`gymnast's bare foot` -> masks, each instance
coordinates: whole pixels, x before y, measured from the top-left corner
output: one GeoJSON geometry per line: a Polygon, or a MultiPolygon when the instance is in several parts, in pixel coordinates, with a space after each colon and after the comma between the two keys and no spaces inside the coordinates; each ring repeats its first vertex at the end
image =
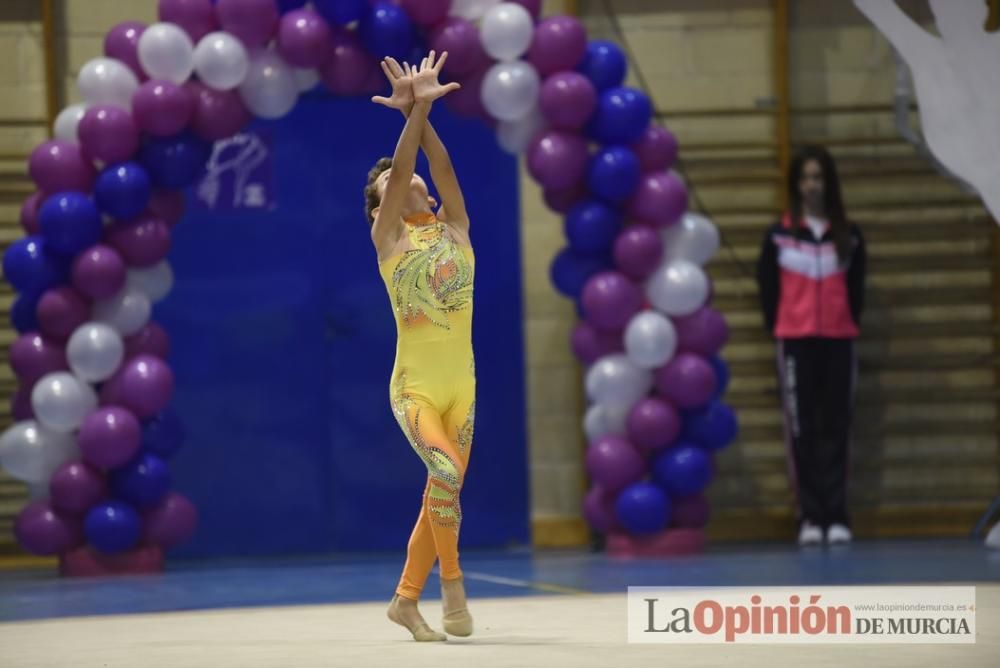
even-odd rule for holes
{"type": "Polygon", "coordinates": [[[462,577],[450,580],[441,579],[443,615],[442,621],[444,629],[448,634],[464,637],[470,636],[473,631],[473,620],[468,610],[464,586],[464,581],[462,577]]]}
{"type": "Polygon", "coordinates": [[[443,641],[447,640],[447,636],[431,629],[419,612],[416,601],[395,595],[390,603],[386,616],[392,621],[408,629],[416,641],[423,642],[443,641]]]}

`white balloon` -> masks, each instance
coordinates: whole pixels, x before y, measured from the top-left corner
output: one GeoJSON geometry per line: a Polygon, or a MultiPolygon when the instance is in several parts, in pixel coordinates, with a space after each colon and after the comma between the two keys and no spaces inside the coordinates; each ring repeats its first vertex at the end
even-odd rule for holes
{"type": "Polygon", "coordinates": [[[304,92],[312,89],[320,82],[320,76],[318,70],[314,68],[293,68],[293,75],[299,92],[304,92]]]}
{"type": "Polygon", "coordinates": [[[118,332],[106,323],[90,322],[82,325],[74,331],[67,344],[67,357],[70,367],[76,376],[86,381],[94,383],[103,381],[111,377],[118,368],[124,357],[124,343],[118,332]]]}
{"type": "Polygon", "coordinates": [[[668,362],[675,354],[677,343],[677,332],[670,320],[661,314],[653,311],[645,311],[634,315],[625,329],[624,342],[626,353],[635,364],[645,369],[654,369],[668,362]]]}
{"type": "Polygon", "coordinates": [[[174,285],[174,276],[170,264],[165,260],[150,267],[142,269],[130,269],[127,273],[126,286],[135,288],[145,293],[151,302],[159,301],[168,295],[174,285]]]}
{"type": "Polygon", "coordinates": [[[515,121],[501,121],[497,127],[497,139],[500,146],[509,153],[517,155],[526,151],[532,139],[548,125],[540,109],[536,107],[523,118],[515,121]]]}
{"type": "Polygon", "coordinates": [[[87,107],[84,103],[78,103],[65,107],[57,117],[54,123],[54,134],[56,138],[78,143],[78,127],[79,123],[86,111],[87,107]]]}
{"type": "Polygon", "coordinates": [[[273,119],[286,115],[295,105],[299,91],[292,69],[276,52],[264,50],[254,53],[251,57],[249,69],[245,80],[239,87],[240,94],[248,109],[258,117],[273,119]]]}
{"type": "Polygon", "coordinates": [[[486,52],[496,60],[505,61],[515,60],[527,51],[531,43],[534,29],[534,19],[523,6],[512,2],[505,2],[491,8],[484,16],[480,29],[482,43],[486,52]]]}
{"type": "Polygon", "coordinates": [[[194,45],[185,31],[172,23],[156,23],[146,28],[138,41],[138,57],[143,69],[150,78],[167,80],[177,84],[183,84],[191,75],[194,68],[194,45]]]}
{"type": "Polygon", "coordinates": [[[93,320],[104,323],[116,329],[123,337],[132,335],[139,331],[148,322],[151,311],[151,305],[150,298],[141,290],[136,287],[126,286],[119,293],[108,299],[95,302],[93,309],[93,320]]]}
{"type": "Polygon", "coordinates": [[[515,121],[523,118],[533,109],[537,107],[540,88],[539,75],[533,66],[523,60],[504,63],[497,63],[488,70],[483,79],[481,91],[481,99],[488,112],[500,121],[515,121]]]}
{"type": "Polygon", "coordinates": [[[483,17],[490,8],[502,0],[452,0],[449,12],[451,16],[458,16],[472,21],[476,21],[483,17]]]}
{"type": "Polygon", "coordinates": [[[249,55],[240,40],[227,32],[213,32],[202,38],[193,52],[194,69],[200,79],[206,86],[221,91],[230,90],[240,85],[246,77],[249,66],[249,55]]]}
{"type": "Polygon", "coordinates": [[[77,78],[78,90],[83,100],[90,105],[107,104],[118,106],[127,109],[131,109],[131,99],[139,84],[138,79],[129,67],[116,59],[101,57],[88,61],[81,70],[77,78]]]}
{"type": "Polygon", "coordinates": [[[626,435],[627,429],[627,418],[632,408],[625,406],[613,406],[601,404],[593,404],[588,409],[584,418],[584,430],[589,443],[605,435],[626,435]]]}
{"type": "Polygon", "coordinates": [[[699,265],[703,265],[711,259],[718,250],[720,243],[720,236],[717,227],[705,216],[691,212],[686,212],[678,222],[665,228],[661,234],[664,245],[664,257],[670,259],[684,259],[699,265]]]}
{"type": "Polygon", "coordinates": [[[79,427],[87,415],[97,408],[97,396],[90,385],[68,372],[54,372],[42,377],[35,385],[31,393],[32,407],[39,423],[50,430],[63,433],[70,432],[79,427]]]}
{"type": "Polygon", "coordinates": [[[64,463],[80,456],[74,437],[70,434],[51,431],[33,420],[15,423],[0,436],[0,466],[14,478],[28,483],[30,487],[38,490],[44,486],[44,495],[47,495],[47,483],[52,474],[64,463]]]}
{"type": "Polygon", "coordinates": [[[585,382],[587,395],[591,401],[621,408],[628,408],[647,395],[653,385],[653,377],[651,372],[636,365],[623,353],[615,353],[601,358],[595,362],[587,372],[585,382]]]}
{"type": "Polygon", "coordinates": [[[47,482],[26,483],[26,484],[30,501],[44,500],[50,497],[49,483],[47,482]]]}
{"type": "Polygon", "coordinates": [[[649,278],[646,285],[647,298],[660,311],[671,316],[682,316],[691,314],[704,304],[708,296],[709,285],[706,275],[699,266],[687,260],[675,259],[664,262],[649,278]]]}

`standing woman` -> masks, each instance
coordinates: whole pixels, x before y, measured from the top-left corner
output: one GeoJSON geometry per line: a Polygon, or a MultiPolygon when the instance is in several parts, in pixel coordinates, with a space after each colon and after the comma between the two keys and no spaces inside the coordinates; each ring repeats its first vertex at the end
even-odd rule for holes
{"type": "Polygon", "coordinates": [[[848,543],[852,538],[847,507],[848,452],[856,373],[856,346],[864,297],[866,262],[865,244],[859,228],[846,218],[835,161],[823,147],[806,147],[793,159],[787,185],[791,207],[766,233],[756,272],[766,326],[776,339],[779,376],[789,454],[789,472],[797,498],[800,545],[816,545],[825,539],[829,544],[848,543]]]}

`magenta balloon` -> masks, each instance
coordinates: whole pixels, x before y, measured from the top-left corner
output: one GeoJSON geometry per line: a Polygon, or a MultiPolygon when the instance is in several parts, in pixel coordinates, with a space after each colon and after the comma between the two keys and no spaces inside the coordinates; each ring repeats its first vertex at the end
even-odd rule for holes
{"type": "Polygon", "coordinates": [[[50,556],[60,554],[80,545],[84,542],[84,538],[81,521],[56,512],[45,499],[28,504],[18,515],[14,525],[14,533],[21,546],[30,553],[41,556],[50,556]]]}
{"type": "Polygon", "coordinates": [[[131,410],[141,419],[151,418],[166,407],[173,393],[174,385],[173,373],[162,359],[148,354],[142,354],[125,363],[122,369],[121,388],[121,398],[123,405],[131,410]]]}
{"type": "Polygon", "coordinates": [[[72,284],[82,294],[92,299],[105,299],[114,295],[124,286],[126,278],[126,270],[124,261],[117,251],[110,247],[102,244],[98,244],[85,250],[78,255],[73,264],[72,271],[72,284]]]}
{"type": "Polygon", "coordinates": [[[133,221],[115,223],[107,232],[107,241],[118,252],[128,265],[135,267],[149,267],[163,260],[169,252],[171,245],[170,228],[164,221],[150,214],[133,221]]]}
{"type": "Polygon", "coordinates": [[[536,25],[527,59],[537,69],[540,76],[544,78],[553,73],[564,70],[574,70],[586,54],[587,40],[586,31],[578,19],[568,16],[556,16],[545,19],[536,25]]]}
{"type": "Polygon", "coordinates": [[[162,21],[176,24],[186,31],[193,42],[197,43],[201,38],[210,33],[218,30],[219,26],[212,0],[159,0],[159,16],[162,21]]]}
{"type": "Polygon", "coordinates": [[[597,102],[597,92],[588,78],[577,72],[558,72],[547,78],[543,84],[540,93],[540,105],[542,113],[555,129],[578,130],[583,127],[591,117],[597,102]]]}
{"type": "Polygon", "coordinates": [[[656,397],[650,397],[642,400],[633,407],[627,419],[627,426],[629,439],[639,449],[646,452],[653,452],[665,448],[674,442],[679,435],[682,427],[682,420],[676,409],[668,402],[656,397]]]}
{"type": "Polygon", "coordinates": [[[642,175],[638,187],[627,205],[629,215],[633,218],[659,226],[665,226],[678,221],[688,207],[688,192],[679,178],[667,172],[655,172],[642,175]]]}
{"type": "Polygon", "coordinates": [[[571,347],[578,360],[585,365],[589,365],[605,355],[624,350],[622,332],[618,331],[607,331],[598,329],[586,321],[580,321],[575,327],[571,336],[571,347]]]}
{"type": "Polygon", "coordinates": [[[469,75],[456,80],[462,87],[450,93],[444,98],[446,105],[458,115],[469,118],[478,118],[487,113],[481,98],[481,88],[487,69],[480,69],[469,75]]]}
{"type": "MultiPolygon", "coordinates": [[[[190,81],[185,86],[194,100],[193,115],[191,125],[192,130],[203,139],[214,141],[230,137],[236,134],[251,121],[252,116],[245,106],[237,90],[219,91],[208,87],[196,81],[190,81]]],[[[183,212],[183,195],[176,191],[170,191],[175,193],[180,203],[180,211],[176,213],[172,211],[170,216],[161,215],[169,224],[173,224],[183,212]]]]}
{"type": "Polygon", "coordinates": [[[161,326],[154,322],[150,322],[132,336],[125,338],[125,358],[130,359],[142,355],[151,355],[165,360],[170,353],[170,339],[168,334],[161,326]]]}
{"type": "Polygon", "coordinates": [[[198,515],[196,507],[185,497],[175,492],[170,492],[160,503],[145,514],[144,519],[145,542],[165,548],[169,548],[184,542],[193,534],[198,522],[198,515]]]}
{"type": "Polygon", "coordinates": [[[661,126],[651,124],[646,129],[643,135],[637,143],[631,147],[639,159],[641,168],[644,172],[661,171],[670,168],[676,160],[678,153],[678,143],[676,137],[668,130],[661,126]]]}
{"type": "Polygon", "coordinates": [[[707,499],[701,494],[672,499],[671,506],[671,523],[674,527],[697,529],[703,528],[707,525],[710,514],[710,506],[707,499]]]}
{"type": "Polygon", "coordinates": [[[310,9],[300,9],[289,12],[281,18],[277,38],[277,51],[292,67],[307,68],[315,68],[322,64],[328,56],[331,45],[331,30],[322,16],[310,9]]]}
{"type": "Polygon", "coordinates": [[[598,532],[607,533],[620,529],[620,525],[615,510],[616,495],[606,491],[599,485],[593,485],[584,497],[583,506],[583,513],[588,525],[598,532]]]}
{"type": "Polygon", "coordinates": [[[567,213],[571,210],[587,196],[587,189],[584,183],[580,183],[563,189],[547,189],[543,191],[544,200],[547,206],[552,210],[558,213],[567,213]]]}
{"type": "Polygon", "coordinates": [[[42,192],[36,191],[27,197],[21,205],[19,220],[22,227],[28,235],[36,235],[41,233],[38,220],[38,212],[45,198],[42,192]]]}
{"type": "Polygon", "coordinates": [[[449,8],[451,3],[450,0],[402,0],[402,6],[411,20],[418,25],[426,27],[433,26],[447,18],[449,8]]]}
{"type": "Polygon", "coordinates": [[[88,321],[90,316],[90,302],[76,290],[68,286],[61,286],[49,290],[43,295],[38,304],[37,313],[40,331],[46,336],[54,340],[66,340],[81,325],[88,321]]]}
{"type": "Polygon", "coordinates": [[[47,374],[68,369],[64,345],[45,338],[39,332],[27,332],[18,337],[11,346],[9,352],[9,364],[25,388],[29,389],[40,379],[47,374]]]}
{"type": "Polygon", "coordinates": [[[29,159],[29,173],[40,190],[47,193],[54,193],[70,190],[89,192],[96,177],[96,168],[85,155],[78,144],[60,139],[54,139],[42,143],[33,150],[29,159]]]}
{"type": "Polygon", "coordinates": [[[142,131],[154,136],[167,137],[181,132],[191,120],[194,110],[194,98],[186,88],[169,81],[158,80],[144,82],[133,95],[133,111],[136,123],[142,131]]]}
{"type": "Polygon", "coordinates": [[[96,105],[87,109],[80,121],[78,128],[78,135],[81,146],[88,156],[106,163],[122,162],[132,157],[139,147],[139,131],[130,113],[118,106],[110,105],[96,105]]]}
{"type": "Polygon", "coordinates": [[[619,233],[614,246],[614,257],[617,268],[631,278],[638,280],[648,277],[660,264],[663,253],[663,245],[661,237],[652,227],[642,224],[636,224],[627,227],[619,233]]]}
{"type": "Polygon", "coordinates": [[[528,168],[533,177],[546,189],[562,189],[572,187],[582,182],[586,173],[589,157],[587,142],[584,138],[578,135],[556,130],[549,130],[535,138],[528,150],[528,168]]]}
{"type": "Polygon", "coordinates": [[[704,306],[688,316],[673,318],[678,340],[678,350],[684,352],[690,352],[707,358],[716,355],[728,341],[729,331],[724,316],[712,307],[704,306]]]}
{"type": "Polygon", "coordinates": [[[139,421],[133,413],[120,406],[104,406],[94,411],[85,418],[78,433],[78,441],[83,459],[89,463],[101,469],[109,469],[121,466],[127,462],[138,452],[141,445],[142,430],[139,421]]]}
{"type": "Polygon", "coordinates": [[[691,409],[700,407],[708,403],[716,393],[717,381],[714,370],[708,361],[692,353],[680,353],[655,373],[656,387],[659,393],[681,409],[691,409]]]}
{"type": "Polygon", "coordinates": [[[55,471],[50,481],[49,487],[52,506],[58,510],[66,513],[79,515],[85,513],[94,505],[104,498],[106,491],[106,485],[104,477],[98,470],[84,462],[78,461],[72,461],[65,464],[55,471]]]}
{"type": "Polygon", "coordinates": [[[372,57],[366,52],[359,39],[353,32],[336,26],[331,32],[331,50],[327,60],[320,68],[321,77],[326,87],[333,93],[339,95],[357,95],[363,91],[371,71],[378,67],[372,57]]]}
{"type": "Polygon", "coordinates": [[[24,387],[20,387],[11,397],[10,401],[11,413],[15,421],[31,420],[35,418],[31,401],[31,395],[30,388],[24,387]]]}
{"type": "MultiPolygon", "coordinates": [[[[184,213],[186,206],[183,192],[174,190],[154,190],[148,205],[148,210],[155,216],[163,220],[172,226],[179,222],[184,213]]],[[[196,115],[195,122],[197,122],[197,103],[196,106],[196,115]]]]}
{"type": "Polygon", "coordinates": [[[448,57],[442,71],[453,78],[466,76],[480,68],[490,60],[482,45],[477,27],[471,21],[458,17],[450,17],[434,30],[430,38],[430,48],[440,53],[447,51],[448,57]]]}
{"type": "Polygon", "coordinates": [[[135,21],[126,21],[116,25],[107,32],[104,42],[104,53],[107,57],[116,59],[126,64],[141,81],[145,78],[145,73],[138,58],[138,43],[140,38],[147,26],[143,23],[135,21]]]}
{"type": "Polygon", "coordinates": [[[587,319],[594,327],[605,330],[622,330],[631,318],[642,307],[643,297],[641,290],[626,276],[618,272],[606,271],[594,275],[585,284],[582,295],[582,306],[587,319]]]}
{"type": "Polygon", "coordinates": [[[224,30],[238,38],[249,50],[266,45],[275,33],[279,20],[279,12],[274,0],[218,0],[216,10],[219,22],[224,30]]]}
{"type": "Polygon", "coordinates": [[[645,460],[638,450],[623,437],[615,435],[606,435],[595,440],[588,448],[585,458],[587,470],[594,481],[609,492],[616,492],[642,478],[646,470],[645,460]]]}

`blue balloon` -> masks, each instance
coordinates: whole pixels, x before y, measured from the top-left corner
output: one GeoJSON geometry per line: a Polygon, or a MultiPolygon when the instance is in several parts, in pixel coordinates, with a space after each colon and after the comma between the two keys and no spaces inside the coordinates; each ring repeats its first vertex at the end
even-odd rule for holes
{"type": "Polygon", "coordinates": [[[308,0],[277,0],[279,11],[283,14],[304,7],[308,0]]]}
{"type": "Polygon", "coordinates": [[[98,504],[87,513],[84,525],[85,534],[90,544],[100,551],[106,553],[117,553],[127,551],[138,544],[142,533],[142,521],[136,510],[127,504],[119,501],[106,501],[98,504]]]}
{"type": "Polygon", "coordinates": [[[100,241],[103,229],[102,219],[96,205],[85,193],[72,191],[59,193],[47,198],[39,210],[38,218],[40,230],[48,248],[63,255],[73,255],[100,241]]]}
{"type": "Polygon", "coordinates": [[[640,162],[634,152],[622,146],[611,146],[601,150],[591,158],[588,169],[587,182],[589,190],[602,199],[613,204],[620,204],[633,194],[639,183],[641,172],[640,162]]]}
{"type": "Polygon", "coordinates": [[[183,189],[197,182],[203,174],[206,164],[211,155],[213,145],[189,133],[182,133],[174,136],[151,138],[140,150],[140,161],[155,186],[170,189],[183,189]]]}
{"type": "Polygon", "coordinates": [[[622,217],[619,212],[603,203],[595,200],[588,200],[577,205],[568,213],[565,223],[565,233],[572,249],[585,254],[605,253],[610,249],[621,227],[622,217]]]}
{"type": "Polygon", "coordinates": [[[730,372],[727,363],[718,356],[714,356],[708,360],[712,366],[716,376],[717,384],[716,395],[712,398],[719,399],[724,395],[728,387],[730,379],[730,372]]]}
{"type": "Polygon", "coordinates": [[[666,528],[670,520],[671,508],[669,499],[662,489],[649,482],[638,482],[627,487],[621,491],[616,501],[616,513],[619,521],[626,529],[635,534],[643,534],[654,533],[666,528]]]}
{"type": "Polygon", "coordinates": [[[550,268],[550,278],[557,290],[567,297],[575,299],[579,297],[587,280],[595,274],[610,267],[606,257],[581,255],[566,247],[554,259],[550,268]]]}
{"type": "Polygon", "coordinates": [[[636,89],[625,87],[616,87],[604,91],[600,96],[597,107],[587,127],[588,135],[605,144],[633,144],[641,138],[652,118],[652,105],[648,96],[636,89]]]}
{"type": "Polygon", "coordinates": [[[143,449],[147,452],[163,459],[169,459],[179,450],[185,439],[186,433],[183,425],[180,419],[172,409],[166,409],[144,425],[142,439],[143,449]]]}
{"type": "Polygon", "coordinates": [[[37,308],[39,297],[27,295],[21,295],[13,302],[10,313],[10,319],[12,324],[17,331],[22,334],[31,331],[38,331],[37,308]]]}
{"type": "Polygon", "coordinates": [[[147,453],[141,453],[127,464],[111,473],[110,480],[110,489],[115,496],[137,507],[146,508],[156,505],[169,492],[171,480],[169,469],[165,461],[155,455],[147,453]]]}
{"type": "Polygon", "coordinates": [[[127,220],[137,217],[144,211],[150,200],[152,189],[149,176],[140,164],[133,162],[125,162],[107,167],[98,175],[94,188],[96,201],[102,212],[116,219],[127,220]]]}
{"type": "Polygon", "coordinates": [[[681,442],[661,453],[654,459],[652,472],[654,481],[675,497],[692,495],[701,492],[708,484],[712,476],[712,468],[709,456],[702,448],[688,442],[681,442]]]}
{"type": "Polygon", "coordinates": [[[368,6],[367,0],[314,0],[313,3],[316,11],[330,23],[336,25],[344,25],[362,19],[368,6]]]}
{"type": "Polygon", "coordinates": [[[731,407],[719,401],[714,401],[706,407],[689,413],[685,415],[682,436],[685,441],[690,441],[710,450],[721,450],[734,440],[738,432],[738,422],[735,413],[731,407]]]}
{"type": "Polygon", "coordinates": [[[69,273],[69,259],[56,253],[41,236],[33,235],[16,240],[6,251],[3,258],[3,270],[5,279],[19,292],[32,298],[37,298],[48,289],[65,281],[69,273]]]}
{"type": "Polygon", "coordinates": [[[360,22],[360,33],[362,40],[368,51],[380,59],[389,56],[403,61],[409,56],[414,34],[413,26],[406,12],[401,8],[389,2],[378,2],[369,8],[360,22]]]}
{"type": "Polygon", "coordinates": [[[586,52],[583,60],[577,69],[589,79],[599,92],[615,87],[621,86],[625,79],[627,70],[627,59],[621,48],[613,42],[602,40],[595,40],[588,43],[586,52]]]}

